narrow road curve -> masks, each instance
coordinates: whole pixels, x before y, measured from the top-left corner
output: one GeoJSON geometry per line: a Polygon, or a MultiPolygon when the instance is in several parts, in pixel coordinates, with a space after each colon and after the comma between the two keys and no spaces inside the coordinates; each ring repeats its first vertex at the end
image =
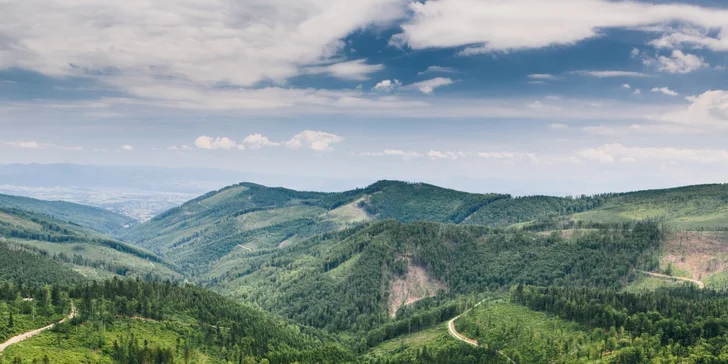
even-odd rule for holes
{"type": "Polygon", "coordinates": [[[39,334],[44,331],[50,329],[56,325],[62,323],[75,317],[76,315],[76,308],[72,303],[70,314],[65,318],[57,322],[44,327],[21,334],[11,338],[7,341],[1,344],[0,345],[0,353],[2,353],[5,349],[11,345],[21,342],[39,334]]]}
{"type": "Polygon", "coordinates": [[[704,283],[698,280],[683,277],[671,276],[663,274],[657,273],[638,270],[636,271],[638,272],[647,275],[659,278],[684,281],[692,283],[696,285],[701,289],[705,288],[705,287],[704,283]]]}
{"type": "MultiPolygon", "coordinates": [[[[467,337],[457,331],[455,327],[454,322],[463,315],[473,309],[468,309],[461,314],[448,321],[447,325],[449,333],[452,336],[456,339],[466,343],[473,346],[478,346],[478,341],[467,337]]],[[[517,364],[508,356],[504,353],[498,349],[497,353],[502,356],[512,364],[517,364]]],[[[477,307],[488,299],[485,299],[475,304],[473,308],[477,307]]]]}

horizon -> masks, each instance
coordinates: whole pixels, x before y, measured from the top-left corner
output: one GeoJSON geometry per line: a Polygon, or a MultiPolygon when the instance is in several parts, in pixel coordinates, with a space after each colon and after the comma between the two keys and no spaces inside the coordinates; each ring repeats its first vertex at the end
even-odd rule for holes
{"type": "MultiPolygon", "coordinates": [[[[718,185],[724,185],[728,182],[710,182],[694,184],[667,185],[634,189],[614,190],[604,190],[587,193],[555,194],[543,193],[533,193],[517,194],[502,190],[480,189],[465,189],[430,181],[384,178],[356,182],[344,180],[332,180],[328,179],[320,180],[313,179],[309,182],[310,188],[299,188],[292,186],[288,176],[258,175],[260,176],[222,182],[215,187],[202,188],[195,192],[188,192],[187,195],[198,197],[210,192],[219,191],[237,185],[249,183],[271,188],[283,188],[303,192],[317,192],[334,193],[366,188],[380,182],[399,182],[411,184],[426,184],[441,188],[449,189],[461,192],[477,194],[508,194],[514,198],[536,196],[561,197],[571,197],[592,196],[604,194],[613,194],[684,188],[697,186],[718,185]],[[320,188],[316,186],[317,181],[325,181],[320,188]],[[331,188],[332,185],[340,187],[331,188]]],[[[158,169],[169,171],[182,171],[189,172],[210,171],[240,173],[244,174],[247,172],[212,168],[193,168],[154,166],[83,165],[70,163],[59,163],[49,164],[33,163],[25,164],[16,163],[12,164],[0,164],[0,177],[7,175],[2,167],[15,166],[21,167],[30,166],[50,167],[48,166],[87,167],[144,169],[151,171],[158,169]]],[[[33,187],[0,183],[0,194],[15,195],[35,198],[33,193],[13,193],[4,191],[16,187],[24,187],[30,191],[33,187]]],[[[67,187],[76,187],[93,188],[104,187],[111,191],[121,187],[95,185],[90,182],[83,186],[75,186],[69,185],[65,186],[49,184],[35,187],[40,190],[50,188],[67,187]]],[[[157,192],[173,192],[161,189],[157,192]]]]}
{"type": "Polygon", "coordinates": [[[246,1],[234,4],[217,0],[196,7],[184,2],[160,3],[143,0],[138,6],[122,3],[86,4],[70,7],[60,0],[43,0],[44,13],[24,3],[7,6],[0,19],[0,118],[0,163],[52,163],[215,168],[291,178],[356,181],[390,179],[425,181],[460,189],[507,188],[516,193],[580,194],[608,190],[630,190],[728,181],[728,151],[724,144],[728,122],[728,45],[728,4],[710,0],[652,1],[561,0],[541,1],[399,0],[308,0],[298,3],[246,1]],[[89,22],[97,14],[115,14],[89,22]]]}

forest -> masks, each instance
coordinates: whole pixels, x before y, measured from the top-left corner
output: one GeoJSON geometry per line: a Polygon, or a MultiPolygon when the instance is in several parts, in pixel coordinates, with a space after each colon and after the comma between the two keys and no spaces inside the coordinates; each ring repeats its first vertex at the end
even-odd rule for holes
{"type": "MultiPolygon", "coordinates": [[[[0,211],[0,340],[61,320],[75,307],[76,317],[2,353],[2,362],[185,363],[342,363],[594,363],[719,363],[728,359],[724,350],[728,299],[724,292],[671,283],[630,289],[647,272],[688,275],[677,267],[686,257],[672,257],[668,266],[664,250],[666,236],[697,221],[719,221],[701,216],[724,205],[722,185],[566,198],[542,196],[518,197],[496,194],[469,194],[426,184],[382,181],[368,187],[340,193],[303,192],[244,183],[206,194],[125,233],[125,238],[142,248],[45,214],[11,207],[0,211]],[[451,319],[459,332],[479,343],[475,347],[454,339],[446,326],[451,319]]],[[[696,231],[720,228],[701,224],[696,231]]],[[[721,269],[719,260],[706,269],[721,269]]]]}

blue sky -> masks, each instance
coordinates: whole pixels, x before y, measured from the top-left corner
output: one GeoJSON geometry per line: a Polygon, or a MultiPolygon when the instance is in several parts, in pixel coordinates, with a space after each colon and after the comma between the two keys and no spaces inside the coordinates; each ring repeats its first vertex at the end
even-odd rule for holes
{"type": "Polygon", "coordinates": [[[589,193],[725,181],[728,177],[726,140],[728,120],[728,6],[719,1],[477,0],[303,0],[293,3],[281,0],[136,2],[70,4],[60,0],[43,0],[35,4],[13,3],[0,8],[0,163],[58,163],[213,167],[268,174],[354,180],[400,179],[432,182],[466,190],[564,194],[589,193]]]}

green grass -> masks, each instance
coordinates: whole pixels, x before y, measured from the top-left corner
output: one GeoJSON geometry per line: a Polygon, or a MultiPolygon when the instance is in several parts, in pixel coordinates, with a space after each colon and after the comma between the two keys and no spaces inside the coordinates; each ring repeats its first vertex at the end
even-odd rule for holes
{"type": "Polygon", "coordinates": [[[412,334],[402,336],[382,343],[369,350],[366,354],[367,357],[380,358],[388,358],[399,355],[411,355],[422,350],[422,348],[426,346],[431,348],[452,345],[468,345],[455,339],[449,335],[445,322],[435,327],[412,334]]]}
{"type": "Polygon", "coordinates": [[[692,284],[685,282],[677,281],[669,279],[664,279],[656,277],[648,276],[643,274],[639,274],[634,281],[630,283],[622,289],[624,290],[622,291],[636,293],[643,291],[653,291],[659,288],[666,287],[674,287],[681,286],[685,284],[692,284]]]}
{"type": "Polygon", "coordinates": [[[227,200],[235,197],[242,192],[248,190],[249,188],[245,186],[236,186],[231,188],[226,189],[210,197],[199,202],[203,207],[209,208],[214,206],[227,200]]]}
{"type": "Polygon", "coordinates": [[[24,314],[19,311],[19,306],[35,306],[35,302],[31,301],[29,302],[15,303],[18,307],[12,308],[3,302],[0,302],[0,344],[6,341],[11,337],[46,326],[52,323],[59,321],[65,317],[68,313],[59,313],[53,312],[43,315],[39,312],[32,314],[24,314]],[[12,311],[13,319],[13,327],[9,327],[9,319],[10,311],[12,311]]]}
{"type": "Polygon", "coordinates": [[[467,337],[478,340],[479,345],[483,345],[502,352],[518,362],[531,363],[548,363],[565,359],[571,357],[580,350],[586,350],[589,342],[587,331],[580,325],[540,312],[533,311],[523,306],[511,303],[505,300],[487,301],[463,315],[455,323],[456,329],[467,337]]]}
{"type": "Polygon", "coordinates": [[[263,228],[296,219],[309,217],[312,218],[324,213],[326,210],[322,208],[314,206],[293,206],[276,209],[253,212],[236,217],[241,229],[246,231],[263,228]]]}
{"type": "MultiPolygon", "coordinates": [[[[86,323],[75,327],[69,326],[66,333],[57,334],[48,330],[37,336],[9,347],[1,356],[9,360],[16,357],[21,357],[24,361],[29,363],[36,359],[41,362],[43,357],[47,355],[51,363],[70,364],[90,362],[95,363],[114,363],[110,354],[114,341],[121,342],[132,335],[141,342],[147,341],[150,347],[172,348],[175,352],[175,363],[184,363],[184,354],[176,349],[177,340],[188,338],[191,329],[188,325],[166,322],[155,322],[132,319],[118,319],[103,326],[98,326],[86,323]],[[60,336],[60,347],[57,345],[60,336]]],[[[198,363],[206,363],[210,362],[207,356],[197,350],[193,350],[189,362],[198,363]]]]}

